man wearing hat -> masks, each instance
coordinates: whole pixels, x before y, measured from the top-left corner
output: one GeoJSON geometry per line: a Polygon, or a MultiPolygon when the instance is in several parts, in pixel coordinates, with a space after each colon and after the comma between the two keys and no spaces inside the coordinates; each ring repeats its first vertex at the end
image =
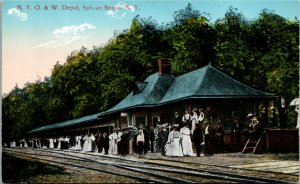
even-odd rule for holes
{"type": "Polygon", "coordinates": [[[167,128],[168,124],[163,124],[161,128],[163,129],[159,132],[158,136],[159,138],[159,142],[160,150],[162,155],[165,155],[165,146],[167,142],[168,138],[168,132],[167,128]]]}
{"type": "Polygon", "coordinates": [[[212,156],[214,151],[213,148],[214,148],[213,146],[215,134],[214,128],[212,127],[210,122],[209,121],[205,121],[205,131],[204,129],[205,138],[204,136],[205,142],[205,156],[212,156]]]}
{"type": "Polygon", "coordinates": [[[145,141],[144,142],[144,154],[145,154],[149,151],[150,147],[150,140],[149,133],[145,128],[143,124],[140,124],[139,130],[142,130],[144,137],[145,141]]]}
{"type": "Polygon", "coordinates": [[[258,122],[257,117],[253,117],[251,120],[251,123],[249,125],[249,129],[250,139],[254,139],[257,140],[259,136],[259,120],[258,122]]]}

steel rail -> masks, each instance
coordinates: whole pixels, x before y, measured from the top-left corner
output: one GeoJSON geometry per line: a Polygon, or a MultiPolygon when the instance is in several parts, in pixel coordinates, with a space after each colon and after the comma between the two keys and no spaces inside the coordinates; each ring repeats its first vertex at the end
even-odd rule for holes
{"type": "MultiPolygon", "coordinates": [[[[215,171],[210,169],[204,168],[206,169],[197,168],[193,168],[180,166],[176,166],[168,164],[158,163],[154,163],[146,161],[140,161],[123,158],[113,156],[105,155],[98,155],[90,153],[85,152],[81,153],[84,154],[94,156],[110,158],[120,160],[138,163],[148,164],[169,167],[185,169],[189,169],[187,170],[192,171],[204,172],[208,173],[217,175],[221,175],[220,179],[226,176],[226,179],[233,178],[234,182],[235,180],[240,178],[242,183],[245,179],[246,180],[253,182],[262,183],[260,182],[267,183],[286,184],[292,184],[293,182],[284,181],[280,180],[267,178],[254,176],[249,176],[231,173],[219,171],[215,171]]],[[[158,159],[156,160],[161,160],[165,162],[177,162],[175,161],[171,161],[167,159],[158,159]]],[[[76,151],[74,150],[64,150],[67,152],[72,152],[76,153],[76,151]]],[[[195,163],[190,163],[182,161],[186,164],[193,164],[195,163]]],[[[207,165],[212,166],[212,163],[207,165]]],[[[218,166],[213,165],[213,166],[218,167],[218,166]]],[[[207,164],[203,164],[204,166],[207,164]]],[[[233,169],[230,167],[229,167],[229,168],[233,169]]],[[[220,166],[223,167],[225,166],[220,166]]]]}
{"type": "MultiPolygon", "coordinates": [[[[193,168],[180,166],[176,166],[169,164],[158,163],[154,163],[146,161],[142,161],[134,160],[123,158],[113,156],[105,155],[98,155],[90,153],[84,152],[81,153],[83,154],[107,158],[109,158],[126,161],[138,163],[146,164],[163,166],[168,167],[172,167],[178,169],[178,168],[190,170],[188,171],[194,171],[203,173],[204,172],[208,173],[213,174],[217,177],[219,176],[220,179],[224,178],[228,179],[233,178],[234,181],[237,181],[239,178],[242,183],[246,180],[250,182],[265,183],[287,184],[291,184],[294,182],[291,182],[279,180],[267,178],[254,176],[249,176],[231,173],[219,171],[215,171],[210,169],[204,168],[206,169],[197,168],[193,168]]],[[[161,160],[165,162],[177,162],[175,161],[171,161],[167,159],[158,159],[156,160],[161,160]]],[[[63,150],[67,152],[72,152],[76,153],[78,151],[72,150],[63,150]]],[[[212,166],[211,163],[207,165],[212,166]]],[[[209,175],[206,176],[210,179],[209,175]]],[[[186,161],[185,164],[188,164],[186,161]]],[[[191,163],[189,164],[194,164],[195,163],[191,163]]],[[[214,165],[216,168],[217,166],[214,165]]],[[[207,164],[202,164],[205,165],[207,164]]],[[[223,167],[225,166],[220,166],[223,167]]]]}
{"type": "MultiPolygon", "coordinates": [[[[167,159],[151,158],[148,159],[150,160],[161,161],[170,162],[174,162],[178,163],[187,164],[197,165],[204,166],[215,167],[226,168],[235,170],[255,171],[253,170],[254,169],[246,168],[235,168],[234,165],[218,165],[203,163],[192,163],[190,162],[177,160],[175,161],[167,159]]],[[[257,171],[266,173],[279,174],[283,174],[295,176],[294,174],[286,173],[281,173],[273,171],[256,170],[254,170],[257,171]]],[[[254,163],[246,163],[249,164],[257,164],[256,162],[254,163]]],[[[285,166],[283,167],[287,167],[289,166],[285,166]]],[[[262,167],[264,166],[259,166],[262,167]]],[[[282,167],[277,167],[280,168],[282,167]]],[[[298,171],[297,173],[299,174],[298,171]]],[[[261,163],[260,161],[259,163],[261,163]]]]}
{"type": "MultiPolygon", "coordinates": [[[[37,149],[39,150],[63,154],[74,157],[77,157],[82,159],[82,157],[68,154],[61,152],[69,152],[73,153],[100,157],[108,159],[115,159],[130,162],[136,163],[143,164],[145,165],[143,169],[148,169],[148,170],[152,167],[147,166],[146,164],[165,167],[180,169],[184,170],[176,172],[179,174],[187,174],[195,176],[200,176],[200,177],[217,179],[222,180],[228,180],[236,182],[241,182],[246,183],[244,182],[250,183],[248,182],[255,183],[279,183],[277,184],[286,183],[292,183],[290,182],[289,182],[278,180],[259,177],[252,176],[238,175],[240,174],[227,173],[219,171],[214,171],[207,169],[193,168],[180,166],[176,166],[168,164],[160,163],[154,163],[146,161],[147,162],[135,160],[105,155],[98,155],[90,153],[84,152],[80,152],[73,150],[58,150],[56,149],[52,150],[46,149],[42,148],[44,149],[37,149]],[[194,170],[194,173],[190,172],[194,170]]],[[[175,170],[166,169],[163,171],[161,167],[160,170],[162,172],[175,172],[175,170]]],[[[136,166],[128,165],[124,166],[124,164],[123,163],[123,167],[133,167],[141,168],[144,166],[136,166]]],[[[158,159],[156,160],[161,160],[167,162],[174,162],[176,161],[171,161],[167,159],[158,159]]],[[[113,164],[117,167],[122,167],[122,164],[118,163],[120,164],[113,164]]],[[[179,180],[176,182],[184,182],[177,178],[179,180]]],[[[89,159],[90,161],[94,161],[94,159],[89,159]]],[[[110,164],[106,162],[101,164],[110,164]]],[[[100,160],[96,162],[100,163],[100,160]]],[[[155,169],[158,170],[160,169],[155,169]]],[[[189,181],[184,181],[187,182],[189,181]]]]}
{"type": "MultiPolygon", "coordinates": [[[[55,156],[65,159],[67,159],[79,161],[85,161],[98,163],[102,164],[109,165],[124,169],[129,170],[130,170],[145,174],[150,175],[168,180],[168,181],[184,183],[194,183],[187,180],[182,179],[173,177],[166,176],[161,174],[151,172],[139,169],[133,168],[133,166],[130,167],[119,164],[118,164],[111,162],[103,162],[86,158],[83,158],[78,156],[62,153],[63,155],[72,156],[76,157],[76,159],[72,158],[67,158],[60,156],[55,156]]],[[[45,155],[30,153],[24,153],[20,151],[13,151],[11,152],[16,152],[20,154],[27,154],[40,156],[51,157],[56,157],[54,156],[45,155]]],[[[40,151],[48,152],[57,153],[57,152],[46,150],[42,150],[40,151]]],[[[160,182],[162,182],[161,180],[160,182]]]]}
{"type": "MultiPolygon", "coordinates": [[[[37,158],[32,156],[25,156],[27,155],[31,155],[28,153],[23,153],[17,152],[17,156],[18,155],[27,158],[37,160],[43,160],[51,163],[48,164],[55,163],[65,165],[66,165],[79,168],[84,169],[95,171],[102,173],[111,174],[113,175],[125,177],[135,179],[139,181],[147,182],[152,183],[169,183],[161,180],[158,180],[150,179],[146,178],[137,176],[126,174],[118,173],[110,171],[102,170],[94,168],[69,163],[57,161],[55,160],[37,158]]],[[[2,150],[6,151],[8,150],[4,149],[2,150]]],[[[12,152],[16,152],[17,151],[10,151],[12,152]]]]}

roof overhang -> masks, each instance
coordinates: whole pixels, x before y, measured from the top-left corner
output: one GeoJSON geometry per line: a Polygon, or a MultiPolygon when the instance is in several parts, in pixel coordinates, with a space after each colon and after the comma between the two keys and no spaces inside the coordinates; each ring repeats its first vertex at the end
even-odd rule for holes
{"type": "Polygon", "coordinates": [[[162,106],[167,105],[174,103],[179,102],[190,100],[206,100],[204,101],[213,100],[231,100],[229,99],[236,100],[256,100],[260,101],[271,100],[276,100],[280,97],[272,94],[268,96],[229,96],[231,95],[225,96],[190,96],[182,98],[176,99],[161,103],[157,104],[140,104],[132,106],[119,109],[112,111],[100,113],[98,116],[98,118],[105,118],[105,116],[108,116],[114,114],[132,110],[139,108],[154,108],[162,106]]]}

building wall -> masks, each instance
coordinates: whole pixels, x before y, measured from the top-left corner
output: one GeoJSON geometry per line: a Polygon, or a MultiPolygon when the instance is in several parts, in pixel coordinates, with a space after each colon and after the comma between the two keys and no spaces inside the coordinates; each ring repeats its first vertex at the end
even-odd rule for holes
{"type": "MultiPolygon", "coordinates": [[[[298,129],[266,129],[266,134],[263,140],[263,141],[260,152],[286,153],[291,152],[298,152],[299,150],[299,138],[298,129]]],[[[227,152],[241,152],[247,141],[248,137],[245,130],[241,135],[240,145],[238,145],[231,133],[232,132],[226,131],[224,135],[224,151],[227,152]]]]}
{"type": "Polygon", "coordinates": [[[140,110],[125,112],[121,113],[123,114],[123,118],[121,115],[121,123],[122,127],[120,128],[131,127],[129,126],[139,127],[139,124],[143,124],[145,127],[149,128],[153,128],[153,122],[156,118],[159,121],[161,118],[161,112],[154,109],[150,110],[140,110]]]}
{"type": "Polygon", "coordinates": [[[120,118],[119,125],[120,123],[120,128],[123,129],[127,127],[128,127],[127,118],[127,116],[123,115],[125,116],[121,116],[120,118]]]}
{"type": "Polygon", "coordinates": [[[276,152],[280,153],[287,152],[298,152],[299,150],[299,136],[298,129],[269,129],[267,130],[266,139],[266,150],[269,152],[276,152]]]}

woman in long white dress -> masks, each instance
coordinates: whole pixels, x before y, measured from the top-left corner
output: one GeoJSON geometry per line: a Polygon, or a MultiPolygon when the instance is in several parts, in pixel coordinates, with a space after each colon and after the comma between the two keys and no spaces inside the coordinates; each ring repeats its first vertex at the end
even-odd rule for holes
{"type": "Polygon", "coordinates": [[[172,130],[169,134],[168,136],[168,140],[166,146],[166,156],[173,156],[182,157],[182,155],[183,157],[182,146],[180,142],[180,134],[177,130],[177,126],[175,125],[173,125],[172,130]]]}
{"type": "Polygon", "coordinates": [[[89,137],[90,142],[89,143],[89,151],[95,152],[95,139],[96,139],[94,135],[91,133],[89,137]]]}
{"type": "Polygon", "coordinates": [[[87,152],[85,151],[89,151],[89,136],[86,134],[83,138],[84,143],[83,146],[83,150],[81,151],[87,152]]]}
{"type": "Polygon", "coordinates": [[[183,155],[186,156],[193,156],[193,152],[191,139],[190,134],[191,136],[191,132],[189,128],[189,126],[186,122],[185,126],[180,129],[181,140],[182,144],[183,155]]]}
{"type": "Polygon", "coordinates": [[[76,136],[75,140],[76,139],[75,151],[76,150],[81,150],[82,149],[81,146],[81,136],[76,136]]]}
{"type": "Polygon", "coordinates": [[[28,146],[25,138],[24,141],[24,147],[26,147],[27,149],[28,146]]]}
{"type": "Polygon", "coordinates": [[[115,155],[117,155],[118,152],[117,147],[118,139],[118,135],[116,131],[117,130],[113,130],[113,133],[109,135],[109,143],[110,141],[109,146],[109,153],[115,155]]]}
{"type": "Polygon", "coordinates": [[[53,138],[49,138],[49,148],[53,149],[54,147],[54,139],[53,138]]]}
{"type": "Polygon", "coordinates": [[[193,114],[191,118],[191,133],[192,135],[196,127],[197,119],[198,121],[198,116],[195,110],[193,110],[193,114]]]}
{"type": "Polygon", "coordinates": [[[58,144],[57,149],[61,149],[62,140],[63,142],[64,140],[63,136],[62,138],[61,136],[58,140],[58,144]]]}

